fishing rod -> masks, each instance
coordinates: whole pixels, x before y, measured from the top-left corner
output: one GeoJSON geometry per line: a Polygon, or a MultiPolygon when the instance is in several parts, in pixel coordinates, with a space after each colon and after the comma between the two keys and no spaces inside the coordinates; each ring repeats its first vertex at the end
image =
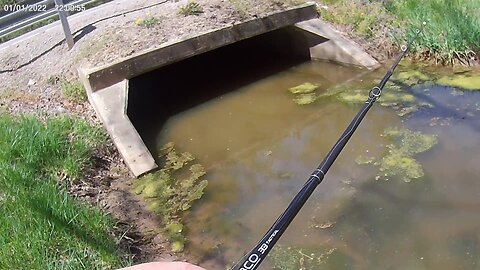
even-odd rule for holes
{"type": "Polygon", "coordinates": [[[411,45],[418,35],[421,30],[417,30],[413,39],[405,46],[401,48],[402,52],[397,58],[378,85],[372,88],[365,103],[338,140],[321,163],[313,172],[307,181],[290,203],[286,209],[279,217],[263,237],[252,250],[245,255],[240,261],[231,268],[231,270],[254,270],[258,268],[260,264],[265,258],[284,232],[318,185],[323,181],[324,177],[355,131],[369,110],[381,95],[385,85],[402,59],[408,51],[411,45]]]}

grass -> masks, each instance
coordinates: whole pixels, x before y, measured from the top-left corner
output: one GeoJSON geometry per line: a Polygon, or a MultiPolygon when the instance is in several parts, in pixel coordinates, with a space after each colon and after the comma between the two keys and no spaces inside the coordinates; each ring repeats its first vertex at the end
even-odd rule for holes
{"type": "Polygon", "coordinates": [[[143,19],[137,19],[135,22],[136,25],[148,28],[151,28],[160,23],[160,21],[158,18],[149,15],[145,18],[143,19]]]}
{"type": "Polygon", "coordinates": [[[344,0],[340,1],[331,1],[332,3],[327,10],[320,9],[320,13],[322,18],[332,23],[352,26],[355,34],[369,38],[374,37],[376,32],[385,25],[391,25],[393,18],[386,11],[382,3],[378,2],[369,2],[358,0],[351,1],[344,0]]]}
{"type": "Polygon", "coordinates": [[[51,119],[43,123],[32,117],[23,116],[16,118],[3,113],[0,117],[0,246],[0,269],[110,269],[124,265],[117,255],[117,247],[111,233],[113,222],[99,211],[74,200],[68,195],[66,188],[68,181],[79,177],[83,168],[88,165],[90,151],[105,140],[101,132],[82,121],[64,117],[51,119]]]}
{"type": "MultiPolygon", "coordinates": [[[[87,100],[87,97],[86,92],[81,82],[76,80],[72,81],[65,80],[61,80],[60,83],[61,83],[62,93],[66,99],[75,102],[79,103],[83,102],[87,100]]],[[[46,80],[50,83],[55,81],[55,78],[50,78],[46,80]]]]}
{"type": "Polygon", "coordinates": [[[412,49],[416,57],[424,59],[434,59],[437,63],[448,64],[458,63],[467,64],[480,52],[480,0],[402,0],[394,1],[328,0],[328,9],[321,9],[322,18],[335,24],[351,25],[355,34],[375,41],[381,34],[382,29],[390,29],[389,33],[392,43],[401,44],[413,37],[416,29],[422,28],[422,23],[427,22],[421,33],[416,40],[412,49]]]}
{"type": "Polygon", "coordinates": [[[2,43],[20,36],[24,34],[54,22],[57,19],[51,18],[46,18],[32,24],[26,27],[12,32],[0,38],[0,43],[2,43]]]}
{"type": "Polygon", "coordinates": [[[47,83],[51,85],[53,85],[57,84],[61,80],[60,76],[56,75],[49,75],[47,78],[47,83]]]}
{"type": "Polygon", "coordinates": [[[18,0],[0,0],[0,8],[4,9],[2,8],[7,5],[11,5],[15,4],[19,2],[18,0]]]}
{"type": "Polygon", "coordinates": [[[189,1],[186,5],[180,7],[178,13],[185,16],[194,15],[199,15],[199,14],[203,13],[203,8],[197,2],[193,1],[189,1]]]}
{"type": "Polygon", "coordinates": [[[445,63],[454,63],[457,61],[466,62],[470,58],[474,56],[475,52],[480,52],[480,0],[432,0],[426,1],[403,0],[393,2],[389,8],[390,12],[397,14],[397,16],[406,26],[406,34],[411,37],[416,28],[420,28],[424,20],[427,24],[417,39],[416,44],[416,51],[428,58],[432,57],[438,62],[445,63]]]}

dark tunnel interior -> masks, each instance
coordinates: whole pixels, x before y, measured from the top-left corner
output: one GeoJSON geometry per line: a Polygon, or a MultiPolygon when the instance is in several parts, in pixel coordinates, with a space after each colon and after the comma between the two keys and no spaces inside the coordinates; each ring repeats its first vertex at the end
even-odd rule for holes
{"type": "Polygon", "coordinates": [[[155,139],[169,117],[199,105],[207,101],[274,74],[306,61],[310,60],[309,46],[304,34],[293,28],[287,27],[216,49],[152,71],[131,79],[129,83],[129,89],[127,114],[155,159],[158,155],[155,143],[155,139]]]}

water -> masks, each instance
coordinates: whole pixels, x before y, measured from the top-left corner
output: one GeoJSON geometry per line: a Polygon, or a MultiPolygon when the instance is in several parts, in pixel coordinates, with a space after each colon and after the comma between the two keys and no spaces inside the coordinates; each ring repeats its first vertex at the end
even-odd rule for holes
{"type": "MultiPolygon", "coordinates": [[[[374,106],[327,175],[277,245],[308,269],[480,269],[480,173],[480,92],[466,92],[461,95],[452,88],[429,84],[422,84],[406,89],[420,101],[430,102],[434,108],[424,107],[405,118],[399,117],[393,109],[379,106],[374,106]],[[388,181],[376,180],[377,167],[357,165],[354,161],[358,155],[381,156],[389,140],[381,135],[384,129],[392,126],[405,127],[415,131],[438,135],[438,145],[416,157],[423,167],[426,176],[408,183],[393,177],[388,181]]],[[[158,146],[172,140],[179,150],[191,152],[207,169],[209,185],[203,198],[193,209],[187,220],[189,242],[186,252],[207,269],[224,269],[238,260],[257,242],[284,209],[334,143],[360,107],[340,103],[333,98],[324,98],[311,105],[299,106],[292,101],[292,95],[287,89],[305,82],[318,83],[321,92],[343,83],[372,86],[383,74],[383,70],[371,74],[359,69],[320,62],[309,62],[240,88],[169,118],[157,138],[158,146]]],[[[271,260],[262,265],[261,269],[271,269],[276,263],[271,260]]]]}

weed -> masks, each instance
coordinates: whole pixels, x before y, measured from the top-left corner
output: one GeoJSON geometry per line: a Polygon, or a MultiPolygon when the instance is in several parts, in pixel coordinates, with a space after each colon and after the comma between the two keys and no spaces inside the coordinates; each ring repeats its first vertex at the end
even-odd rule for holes
{"type": "Polygon", "coordinates": [[[136,25],[148,28],[151,28],[160,23],[160,20],[154,17],[149,15],[144,19],[137,19],[135,22],[136,25]]]}
{"type": "Polygon", "coordinates": [[[65,98],[71,101],[81,103],[79,102],[83,102],[87,100],[86,92],[81,82],[76,80],[74,81],[62,80],[61,82],[62,92],[65,98]]]}
{"type": "Polygon", "coordinates": [[[60,81],[60,77],[57,75],[49,75],[47,79],[47,83],[51,85],[55,85],[60,81]]]}
{"type": "Polygon", "coordinates": [[[68,179],[74,179],[80,176],[82,168],[88,165],[91,150],[106,139],[99,130],[90,126],[86,122],[65,117],[50,119],[45,122],[41,122],[32,117],[15,118],[3,113],[0,117],[0,205],[0,268],[5,269],[106,269],[119,268],[123,263],[117,258],[117,248],[111,236],[113,222],[98,210],[94,209],[72,199],[65,188],[67,182],[58,182],[59,175],[64,175],[68,179]]]}
{"type": "Polygon", "coordinates": [[[247,1],[239,0],[229,0],[229,1],[233,6],[238,13],[242,18],[246,18],[248,13],[248,11],[251,7],[249,3],[247,1]]]}
{"type": "Polygon", "coordinates": [[[203,8],[197,2],[193,1],[189,1],[186,5],[180,7],[178,13],[185,16],[194,15],[199,15],[199,14],[203,13],[203,8]]]}

